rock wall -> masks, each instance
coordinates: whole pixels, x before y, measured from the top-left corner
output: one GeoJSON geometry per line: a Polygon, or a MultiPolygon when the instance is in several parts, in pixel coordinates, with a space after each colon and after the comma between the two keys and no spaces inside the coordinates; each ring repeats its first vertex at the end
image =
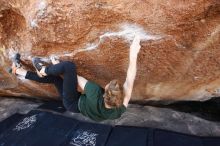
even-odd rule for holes
{"type": "Polygon", "coordinates": [[[117,78],[123,83],[125,79],[128,62],[129,46],[135,32],[140,35],[142,40],[141,44],[142,48],[138,60],[138,69],[132,99],[140,101],[149,100],[205,100],[220,95],[220,0],[189,0],[185,1],[173,0],[168,1],[158,0],[89,0],[91,1],[83,0],[78,1],[68,0],[63,1],[61,0],[54,1],[50,0],[0,0],[0,57],[1,61],[0,74],[0,96],[31,96],[47,98],[57,98],[57,94],[53,86],[49,85],[41,84],[26,80],[21,77],[16,78],[6,71],[11,66],[10,58],[14,52],[20,52],[26,69],[33,70],[30,59],[34,56],[39,56],[47,60],[50,55],[56,55],[65,60],[74,61],[77,65],[79,74],[104,86],[110,80],[117,78]]]}

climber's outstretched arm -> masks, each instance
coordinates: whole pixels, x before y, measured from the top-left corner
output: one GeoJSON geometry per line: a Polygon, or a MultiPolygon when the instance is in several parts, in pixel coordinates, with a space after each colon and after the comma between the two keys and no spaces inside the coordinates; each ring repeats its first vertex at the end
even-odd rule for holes
{"type": "Polygon", "coordinates": [[[129,63],[129,67],[128,67],[126,80],[123,86],[124,95],[124,99],[123,103],[125,107],[127,107],[130,100],[133,88],[133,86],[136,75],[137,67],[136,69],[137,62],[137,58],[139,51],[141,47],[140,44],[140,40],[139,36],[135,36],[135,37],[130,47],[129,63]]]}

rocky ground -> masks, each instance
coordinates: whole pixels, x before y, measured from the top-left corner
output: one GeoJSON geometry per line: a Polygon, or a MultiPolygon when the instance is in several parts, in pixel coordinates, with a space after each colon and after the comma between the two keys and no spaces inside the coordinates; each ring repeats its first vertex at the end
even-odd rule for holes
{"type": "MultiPolygon", "coordinates": [[[[220,136],[220,122],[215,119],[217,118],[210,118],[213,120],[211,121],[199,117],[200,113],[197,113],[197,115],[191,113],[179,112],[181,111],[171,109],[168,105],[166,109],[166,107],[144,106],[134,104],[130,104],[127,110],[120,119],[109,121],[105,121],[101,123],[115,125],[125,125],[143,127],[150,127],[164,129],[184,133],[195,135],[206,136],[220,136]]],[[[0,97],[0,122],[16,112],[21,113],[26,113],[31,110],[35,109],[45,101],[38,100],[34,100],[19,98],[6,98],[0,97]]],[[[76,114],[68,112],[66,112],[61,115],[81,120],[90,122],[94,122],[89,119],[85,117],[80,114],[76,114]]],[[[205,115],[208,116],[214,116],[212,115],[205,115]]],[[[55,114],[60,114],[59,112],[55,114]]]]}

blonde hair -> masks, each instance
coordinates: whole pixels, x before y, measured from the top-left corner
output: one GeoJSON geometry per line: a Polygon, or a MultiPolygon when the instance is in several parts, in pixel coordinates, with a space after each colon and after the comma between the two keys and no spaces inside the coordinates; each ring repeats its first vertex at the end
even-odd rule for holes
{"type": "Polygon", "coordinates": [[[123,92],[122,87],[119,82],[119,81],[115,79],[116,80],[112,80],[109,85],[105,92],[103,98],[104,96],[104,102],[108,105],[112,107],[118,107],[122,105],[123,101],[123,92]]]}

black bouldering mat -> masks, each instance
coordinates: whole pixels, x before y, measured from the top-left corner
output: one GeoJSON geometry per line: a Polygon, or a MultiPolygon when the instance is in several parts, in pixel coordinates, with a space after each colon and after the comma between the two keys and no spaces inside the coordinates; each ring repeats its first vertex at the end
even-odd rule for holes
{"type": "Polygon", "coordinates": [[[44,109],[53,111],[61,113],[64,113],[66,111],[65,107],[64,107],[62,102],[60,101],[49,101],[47,102],[46,102],[39,106],[38,109],[44,109]]]}
{"type": "Polygon", "coordinates": [[[196,137],[196,136],[182,134],[174,132],[162,130],[155,130],[154,133],[154,146],[203,146],[200,137],[196,137]]]}
{"type": "Polygon", "coordinates": [[[220,146],[220,138],[216,137],[211,137],[209,138],[201,138],[202,140],[203,146],[220,146]]]}
{"type": "Polygon", "coordinates": [[[69,139],[62,145],[69,146],[73,145],[76,146],[105,146],[105,144],[109,136],[110,130],[111,132],[112,127],[108,125],[99,124],[95,124],[91,123],[80,122],[77,126],[72,132],[69,136],[69,139]]]}
{"type": "Polygon", "coordinates": [[[0,123],[0,134],[4,132],[6,130],[12,126],[24,116],[21,114],[16,113],[14,114],[8,118],[4,120],[1,122],[0,123]]]}
{"type": "Polygon", "coordinates": [[[134,127],[128,127],[120,126],[116,126],[112,131],[110,136],[106,145],[109,146],[148,146],[148,139],[147,141],[148,135],[148,130],[144,128],[143,129],[134,127]]]}
{"type": "Polygon", "coordinates": [[[25,115],[14,115],[11,117],[0,123],[0,127],[6,127],[0,134],[0,146],[67,146],[106,146],[150,146],[220,146],[220,137],[202,137],[183,134],[164,130],[148,128],[141,127],[119,126],[111,127],[113,126],[94,123],[83,122],[58,114],[36,110],[37,111],[32,111],[25,115]],[[6,122],[7,121],[9,122],[6,124],[1,124],[6,122]],[[1,126],[6,125],[8,126],[1,126]]]}
{"type": "Polygon", "coordinates": [[[4,145],[9,146],[15,145],[39,146],[46,146],[50,145],[54,146],[63,145],[97,145],[104,146],[108,137],[112,127],[108,125],[97,124],[81,122],[74,119],[68,118],[60,115],[54,114],[48,112],[36,111],[32,111],[22,119],[15,125],[7,130],[4,134],[0,135],[0,146],[4,145]]]}
{"type": "MultiPolygon", "coordinates": [[[[18,121],[17,122],[16,124],[8,129],[4,132],[0,134],[0,146],[4,146],[17,145],[17,144],[20,140],[26,136],[26,134],[34,128],[36,128],[41,122],[44,117],[44,113],[42,112],[35,114],[32,112],[33,113],[29,114],[26,115],[18,121]]],[[[31,136],[30,138],[32,138],[31,136]]]]}
{"type": "Polygon", "coordinates": [[[79,122],[73,119],[72,119],[57,115],[45,112],[36,111],[32,111],[26,116],[18,122],[18,124],[11,128],[10,128],[0,136],[0,145],[8,145],[6,146],[15,145],[25,145],[30,146],[28,145],[34,146],[45,145],[51,145],[55,146],[60,144],[64,142],[66,139],[68,134],[74,126],[75,127],[78,123],[79,122]]]}
{"type": "Polygon", "coordinates": [[[37,127],[33,129],[29,132],[26,135],[18,144],[22,145],[23,144],[34,146],[40,146],[45,145],[58,146],[64,142],[67,138],[69,134],[74,127],[78,125],[79,122],[76,120],[64,117],[65,116],[56,115],[49,113],[45,113],[43,121],[37,127]],[[34,138],[29,138],[32,137],[34,138]]]}

